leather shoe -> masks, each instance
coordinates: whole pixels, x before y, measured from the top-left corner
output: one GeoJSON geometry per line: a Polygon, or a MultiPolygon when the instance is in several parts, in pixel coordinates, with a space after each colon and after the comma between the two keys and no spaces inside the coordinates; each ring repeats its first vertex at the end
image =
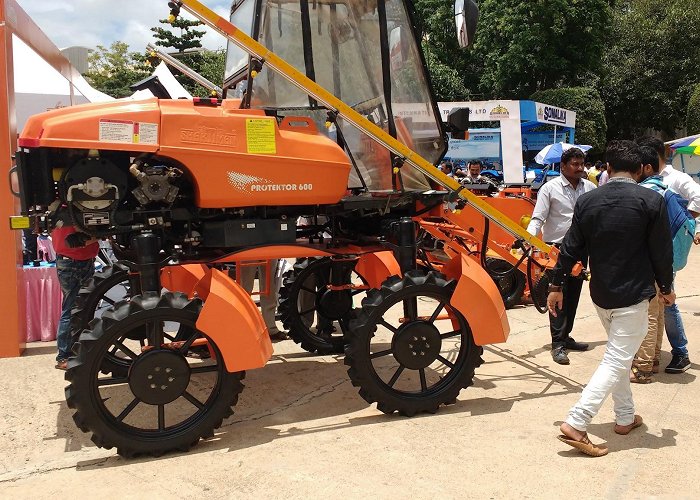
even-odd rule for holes
{"type": "Polygon", "coordinates": [[[569,365],[570,363],[565,347],[558,347],[551,350],[552,358],[556,363],[563,365],[569,365]]]}
{"type": "Polygon", "coordinates": [[[587,351],[589,347],[589,344],[585,343],[577,342],[572,338],[568,338],[565,344],[565,348],[568,350],[575,351],[587,351]]]}

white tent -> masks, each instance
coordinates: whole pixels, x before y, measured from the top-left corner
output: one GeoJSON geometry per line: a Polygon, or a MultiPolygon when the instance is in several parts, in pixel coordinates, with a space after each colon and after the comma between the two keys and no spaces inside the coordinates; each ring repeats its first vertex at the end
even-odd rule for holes
{"type": "MultiPolygon", "coordinates": [[[[161,61],[152,74],[158,77],[161,83],[169,93],[173,99],[178,99],[183,98],[190,99],[193,97],[189,93],[178,81],[173,75],[166,64],[161,61]]],[[[140,90],[131,95],[129,99],[143,99],[154,96],[149,90],[140,90]]]]}
{"type": "MultiPolygon", "coordinates": [[[[70,84],[63,76],[18,38],[13,36],[14,81],[17,130],[21,130],[29,116],[49,110],[71,105],[70,94],[70,84]]],[[[79,104],[89,102],[101,102],[113,100],[113,98],[91,87],[84,78],[80,77],[75,81],[73,104],[79,104]]]]}
{"type": "MultiPolygon", "coordinates": [[[[14,83],[17,130],[21,131],[29,116],[49,110],[71,106],[70,83],[57,71],[17,37],[13,36],[14,83]]],[[[73,104],[81,104],[89,102],[102,102],[114,100],[114,98],[95,89],[80,75],[74,85],[73,104]]],[[[175,78],[165,63],[161,62],[152,73],[157,76],[173,98],[187,98],[191,100],[191,96],[175,78]]],[[[142,90],[134,93],[129,99],[142,99],[153,97],[149,90],[142,90]]]]}

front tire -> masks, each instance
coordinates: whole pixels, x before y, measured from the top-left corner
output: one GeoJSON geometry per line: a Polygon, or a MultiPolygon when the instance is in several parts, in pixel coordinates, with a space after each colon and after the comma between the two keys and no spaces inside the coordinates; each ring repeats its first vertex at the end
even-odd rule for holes
{"type": "Polygon", "coordinates": [[[209,347],[215,356],[208,360],[193,360],[185,356],[192,343],[206,336],[195,327],[202,305],[199,299],[190,300],[182,293],[167,293],[160,296],[136,296],[129,302],[121,302],[90,324],[90,329],[83,332],[76,349],[77,357],[70,359],[66,379],[70,382],[65,392],[69,408],[75,409],[74,421],[82,431],[92,433],[92,440],[97,446],[109,449],[115,447],[121,456],[151,455],[158,456],[170,451],[186,451],[201,439],[210,437],[226,417],[230,416],[242,389],[243,372],[230,373],[226,371],[220,351],[214,342],[207,338],[209,347]],[[129,360],[129,371],[123,375],[104,375],[101,370],[106,355],[117,352],[129,360]],[[192,333],[184,342],[168,343],[164,336],[165,328],[175,328],[179,325],[192,333]],[[147,345],[141,347],[138,342],[129,341],[131,331],[148,330],[147,345]]]}

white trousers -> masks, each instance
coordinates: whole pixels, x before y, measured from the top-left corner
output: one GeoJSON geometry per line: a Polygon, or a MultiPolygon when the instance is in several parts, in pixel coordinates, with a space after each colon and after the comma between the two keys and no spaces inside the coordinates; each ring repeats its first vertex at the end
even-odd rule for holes
{"type": "Polygon", "coordinates": [[[598,412],[608,395],[612,393],[616,423],[620,425],[628,425],[634,422],[634,406],[629,377],[632,361],[647,332],[649,302],[647,300],[633,306],[614,309],[603,309],[596,306],[597,312],[608,335],[608,340],[603,358],[575,406],[571,408],[566,422],[577,430],[585,432],[589,423],[598,412]]]}

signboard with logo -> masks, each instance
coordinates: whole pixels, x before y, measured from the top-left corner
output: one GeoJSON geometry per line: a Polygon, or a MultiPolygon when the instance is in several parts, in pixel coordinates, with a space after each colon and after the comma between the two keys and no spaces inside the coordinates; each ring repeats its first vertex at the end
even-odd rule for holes
{"type": "MultiPolygon", "coordinates": [[[[556,140],[574,142],[576,115],[574,111],[531,101],[493,100],[492,101],[442,102],[438,103],[442,119],[445,123],[452,108],[465,107],[470,109],[470,122],[499,121],[498,137],[499,149],[499,159],[503,166],[505,183],[522,183],[522,169],[524,161],[531,159],[533,150],[538,151],[556,140]],[[556,128],[556,137],[552,131],[546,132],[523,132],[539,127],[538,123],[550,125],[556,128]]],[[[478,139],[468,141],[462,146],[451,141],[447,155],[456,159],[480,159],[489,161],[496,152],[492,144],[488,150],[478,139]]],[[[482,133],[478,137],[485,137],[482,133]]]]}
{"type": "Polygon", "coordinates": [[[443,120],[446,123],[448,114],[453,108],[464,107],[469,108],[470,112],[470,122],[497,121],[509,119],[520,120],[520,107],[518,101],[504,100],[494,100],[491,101],[438,102],[438,106],[443,120]]]}
{"type": "Polygon", "coordinates": [[[521,101],[521,114],[524,119],[535,121],[545,124],[555,125],[559,127],[574,128],[576,123],[576,113],[573,111],[542,103],[531,101],[521,101]]]}

